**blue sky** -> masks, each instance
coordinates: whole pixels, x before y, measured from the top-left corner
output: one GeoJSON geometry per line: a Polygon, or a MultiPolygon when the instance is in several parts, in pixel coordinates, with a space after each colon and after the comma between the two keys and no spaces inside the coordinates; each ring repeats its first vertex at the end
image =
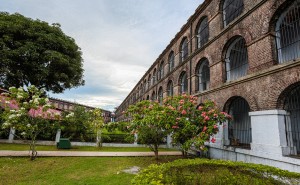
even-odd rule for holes
{"type": "Polygon", "coordinates": [[[62,94],[51,94],[51,97],[57,98],[105,109],[112,110],[121,103],[151,65],[187,20],[194,12],[197,7],[204,1],[202,0],[0,0],[0,11],[5,11],[11,13],[17,12],[27,17],[34,19],[39,19],[51,23],[59,23],[63,32],[74,39],[83,52],[85,85],[71,90],[67,90],[62,94]]]}

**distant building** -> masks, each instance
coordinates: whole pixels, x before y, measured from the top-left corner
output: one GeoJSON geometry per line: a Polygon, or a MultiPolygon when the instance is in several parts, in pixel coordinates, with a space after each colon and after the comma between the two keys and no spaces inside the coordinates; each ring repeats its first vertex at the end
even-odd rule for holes
{"type": "Polygon", "coordinates": [[[161,101],[165,97],[186,93],[199,97],[199,104],[208,99],[214,100],[220,109],[227,112],[233,116],[233,120],[220,129],[216,143],[210,143],[210,157],[266,164],[300,172],[300,159],[293,156],[300,156],[300,0],[205,0],[197,9],[150,67],[116,111],[115,120],[120,121],[126,119],[122,113],[127,110],[128,106],[143,100],[156,100],[161,101]]]}

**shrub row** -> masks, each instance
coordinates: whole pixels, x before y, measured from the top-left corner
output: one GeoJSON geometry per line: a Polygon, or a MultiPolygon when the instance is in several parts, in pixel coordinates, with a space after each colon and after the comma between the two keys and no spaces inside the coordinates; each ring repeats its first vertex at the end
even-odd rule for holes
{"type": "Polygon", "coordinates": [[[105,133],[106,134],[102,134],[102,142],[105,143],[133,143],[134,141],[134,136],[131,134],[121,133],[117,134],[105,133]]]}
{"type": "Polygon", "coordinates": [[[219,160],[199,159],[181,159],[173,162],[162,164],[160,165],[154,164],[145,169],[131,181],[132,184],[144,185],[148,184],[157,185],[176,185],[211,184],[263,184],[300,184],[300,174],[264,165],[248,163],[219,160]]]}

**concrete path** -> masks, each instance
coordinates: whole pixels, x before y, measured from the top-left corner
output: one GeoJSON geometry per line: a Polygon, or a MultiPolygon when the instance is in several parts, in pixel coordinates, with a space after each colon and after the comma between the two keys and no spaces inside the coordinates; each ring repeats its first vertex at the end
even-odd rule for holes
{"type": "MultiPolygon", "coordinates": [[[[56,157],[74,157],[72,156],[80,157],[78,156],[85,157],[97,157],[95,156],[102,157],[117,157],[134,156],[138,157],[139,156],[154,156],[154,152],[96,152],[76,151],[38,151],[38,156],[49,157],[51,156],[56,157]]],[[[21,156],[29,156],[29,151],[18,151],[0,150],[0,157],[11,156],[16,156],[14,157],[21,156]]],[[[178,156],[183,154],[179,151],[166,151],[162,152],[159,152],[159,156],[178,156]]]]}

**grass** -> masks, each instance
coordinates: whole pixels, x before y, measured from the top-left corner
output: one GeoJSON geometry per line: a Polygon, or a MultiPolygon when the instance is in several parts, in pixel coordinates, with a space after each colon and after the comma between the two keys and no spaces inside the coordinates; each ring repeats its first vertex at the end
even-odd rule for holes
{"type": "MultiPolygon", "coordinates": [[[[0,185],[21,184],[65,184],[90,184],[113,185],[127,185],[135,175],[122,172],[122,170],[129,168],[133,166],[138,166],[142,168],[145,168],[151,164],[156,163],[156,160],[152,157],[78,157],[56,157],[38,158],[34,161],[30,161],[28,158],[14,157],[16,158],[6,157],[2,157],[0,160],[0,185]]],[[[161,156],[158,162],[162,163],[178,159],[178,157],[172,156],[161,156]]]]}
{"type": "MultiPolygon", "coordinates": [[[[90,151],[109,152],[147,152],[152,151],[148,148],[146,147],[105,147],[99,148],[91,146],[74,146],[70,149],[57,149],[56,146],[42,145],[37,145],[37,150],[40,151],[90,151]]],[[[0,150],[5,150],[24,151],[29,150],[29,145],[27,144],[16,144],[0,143],[0,150]]],[[[160,148],[159,151],[173,151],[176,149],[170,149],[160,148]]]]}

